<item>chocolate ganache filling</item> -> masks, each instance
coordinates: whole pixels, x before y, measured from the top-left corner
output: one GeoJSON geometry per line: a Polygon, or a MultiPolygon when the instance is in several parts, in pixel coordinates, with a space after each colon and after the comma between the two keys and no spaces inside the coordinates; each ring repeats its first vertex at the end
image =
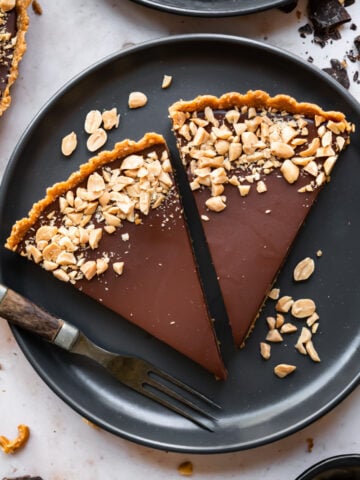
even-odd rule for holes
{"type": "Polygon", "coordinates": [[[4,90],[8,82],[8,77],[11,70],[17,31],[17,16],[16,7],[8,12],[4,12],[0,10],[0,100],[4,90]]]}
{"type": "MultiPolygon", "coordinates": [[[[249,136],[254,142],[253,133],[261,128],[259,118],[266,116],[270,124],[282,123],[294,130],[299,120],[301,129],[297,128],[296,145],[292,147],[292,158],[299,163],[296,180],[286,180],[281,170],[285,162],[284,158],[276,160],[268,147],[268,157],[263,153],[267,146],[260,136],[243,157],[227,164],[224,169],[215,163],[222,153],[221,148],[227,143],[226,130],[234,136],[242,136],[227,119],[227,111],[213,110],[213,122],[201,122],[206,119],[203,111],[196,112],[193,118],[207,132],[201,134],[206,145],[207,135],[211,136],[215,125],[219,136],[215,143],[216,151],[209,160],[203,154],[207,147],[202,147],[200,142],[196,148],[190,147],[187,130],[184,136],[176,129],[178,145],[184,162],[199,214],[203,220],[202,225],[231,325],[235,343],[241,346],[249,333],[273,284],[295,238],[318,194],[327,179],[329,163],[334,164],[339,151],[348,140],[348,132],[344,131],[337,135],[316,124],[314,119],[284,113],[259,110],[254,115],[254,126],[249,136]],[[321,135],[327,135],[327,141],[319,141],[319,127],[321,135]],[[321,147],[325,156],[319,156],[321,147]],[[219,203],[211,203],[216,199],[219,203]]],[[[240,114],[237,123],[243,125],[250,122],[247,112],[240,114]]],[[[291,130],[287,128],[290,135],[296,135],[291,130]]],[[[247,148],[243,142],[242,153],[247,148]]],[[[197,143],[195,133],[193,142],[197,143]]]]}
{"type": "MultiPolygon", "coordinates": [[[[124,219],[118,222],[115,213],[121,203],[124,213],[128,207],[122,193],[136,187],[137,180],[130,170],[122,170],[126,158],[118,158],[98,169],[45,208],[39,217],[16,247],[17,252],[32,259],[54,273],[57,278],[70,282],[78,289],[200,364],[220,378],[226,378],[226,372],[220,354],[211,319],[208,314],[177,191],[170,171],[167,176],[159,175],[160,185],[165,181],[166,189],[161,189],[162,201],[157,205],[152,204],[146,214],[136,213],[130,220],[124,219]],[[108,186],[119,176],[119,169],[121,174],[122,188],[114,186],[110,193],[111,200],[106,206],[103,198],[109,193],[90,201],[90,205],[82,206],[79,197],[86,198],[92,175],[99,183],[99,178],[105,178],[108,186]],[[100,231],[102,235],[97,245],[77,238],[100,231]],[[86,265],[99,269],[91,276],[86,265]],[[123,272],[114,269],[116,265],[123,265],[123,272]],[[77,212],[73,211],[73,205],[77,205],[77,212]],[[69,225],[74,220],[79,225],[69,225]],[[91,218],[86,218],[91,209],[91,218]],[[112,224],[117,224],[117,228],[111,228],[112,224]],[[61,250],[66,246],[66,254],[61,250]],[[59,233],[63,234],[58,240],[59,233]]],[[[136,155],[130,155],[134,161],[141,163],[140,158],[152,158],[145,166],[149,172],[156,172],[162,160],[168,161],[165,145],[158,145],[144,150],[136,155]]],[[[140,165],[135,174],[143,175],[140,165]]],[[[144,179],[144,187],[148,186],[144,179]]]]}

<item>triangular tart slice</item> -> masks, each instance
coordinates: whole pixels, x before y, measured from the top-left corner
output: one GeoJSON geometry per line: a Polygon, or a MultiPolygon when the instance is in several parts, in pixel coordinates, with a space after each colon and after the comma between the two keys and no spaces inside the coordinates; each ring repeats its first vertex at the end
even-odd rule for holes
{"type": "Polygon", "coordinates": [[[27,12],[27,8],[29,4],[29,0],[14,0],[13,2],[6,0],[0,0],[0,117],[9,106],[11,102],[10,89],[18,76],[18,66],[26,49],[25,35],[28,28],[29,20],[27,12]]]}
{"type": "Polygon", "coordinates": [[[324,112],[317,104],[301,103],[286,95],[271,97],[264,91],[250,91],[245,94],[229,93],[219,97],[207,95],[198,97],[190,101],[178,101],[169,108],[178,147],[191,186],[221,289],[236,344],[241,346],[251,329],[296,236],[324,184],[329,181],[331,171],[341,151],[349,142],[349,136],[353,127],[340,112],[324,112]]]}
{"type": "Polygon", "coordinates": [[[162,136],[150,132],[137,142],[127,140],[116,144],[114,150],[102,152],[84,164],[64,182],[58,183],[47,190],[46,197],[33,206],[28,217],[20,220],[14,226],[5,246],[40,265],[61,280],[67,282],[185,355],[222,379],[226,378],[226,371],[219,351],[218,344],[204,298],[176,187],[173,178],[166,143],[162,136]]]}

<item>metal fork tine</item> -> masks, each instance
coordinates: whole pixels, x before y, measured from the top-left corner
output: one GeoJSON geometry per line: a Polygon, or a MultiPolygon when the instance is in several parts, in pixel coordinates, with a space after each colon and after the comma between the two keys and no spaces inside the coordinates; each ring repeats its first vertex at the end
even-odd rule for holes
{"type": "Polygon", "coordinates": [[[149,385],[151,386],[188,407],[213,421],[217,420],[211,415],[187,398],[182,395],[171,389],[165,385],[150,378],[144,382],[145,385],[149,385]]]}
{"type": "Polygon", "coordinates": [[[161,370],[157,368],[151,367],[149,365],[149,372],[154,374],[161,378],[166,380],[180,388],[196,397],[211,406],[221,410],[223,408],[217,404],[206,396],[193,388],[174,377],[161,370]]]}
{"type": "Polygon", "coordinates": [[[206,423],[198,418],[190,414],[189,413],[164,399],[156,395],[152,392],[146,389],[142,389],[141,393],[147,396],[156,402],[189,420],[202,428],[212,432],[214,431],[214,428],[210,425],[206,423]]]}

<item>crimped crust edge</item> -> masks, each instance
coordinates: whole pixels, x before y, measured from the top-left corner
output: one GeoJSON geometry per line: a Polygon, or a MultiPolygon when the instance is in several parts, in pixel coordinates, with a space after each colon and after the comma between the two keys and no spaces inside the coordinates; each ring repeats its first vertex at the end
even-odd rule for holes
{"type": "Polygon", "coordinates": [[[323,116],[326,120],[331,120],[335,122],[345,121],[348,129],[351,130],[351,125],[346,121],[345,116],[342,112],[334,111],[324,111],[318,104],[304,102],[300,103],[294,98],[285,94],[281,94],[271,97],[267,92],[260,90],[250,90],[243,94],[236,92],[228,92],[219,97],[211,95],[200,95],[189,101],[180,100],[176,102],[169,107],[169,113],[176,129],[178,125],[179,116],[182,113],[200,111],[208,106],[214,109],[227,109],[245,106],[259,108],[273,108],[279,111],[285,111],[292,114],[301,114],[307,117],[323,116]]]}
{"type": "Polygon", "coordinates": [[[18,70],[19,64],[27,48],[25,37],[29,26],[29,18],[27,10],[31,0],[17,0],[16,4],[17,14],[17,39],[7,83],[0,100],[0,118],[11,103],[10,89],[18,77],[18,70]]]}
{"type": "Polygon", "coordinates": [[[164,137],[156,133],[151,132],[146,134],[137,142],[127,139],[115,144],[114,149],[110,151],[102,151],[96,156],[89,159],[89,161],[83,164],[64,181],[56,183],[52,186],[47,188],[45,197],[34,204],[26,217],[19,220],[13,225],[11,233],[6,242],[5,247],[15,252],[18,245],[24,237],[29,229],[33,226],[46,207],[70,189],[74,188],[100,167],[110,163],[119,158],[138,153],[147,148],[157,145],[166,145],[164,137]]]}

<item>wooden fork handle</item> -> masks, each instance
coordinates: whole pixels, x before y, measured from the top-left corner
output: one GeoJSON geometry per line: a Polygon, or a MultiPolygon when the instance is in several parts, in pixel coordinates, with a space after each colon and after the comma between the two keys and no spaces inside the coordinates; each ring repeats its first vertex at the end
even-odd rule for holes
{"type": "Polygon", "coordinates": [[[13,324],[37,334],[49,341],[53,342],[57,336],[64,322],[60,319],[50,314],[21,295],[10,289],[0,284],[0,316],[1,316],[13,324]]]}

